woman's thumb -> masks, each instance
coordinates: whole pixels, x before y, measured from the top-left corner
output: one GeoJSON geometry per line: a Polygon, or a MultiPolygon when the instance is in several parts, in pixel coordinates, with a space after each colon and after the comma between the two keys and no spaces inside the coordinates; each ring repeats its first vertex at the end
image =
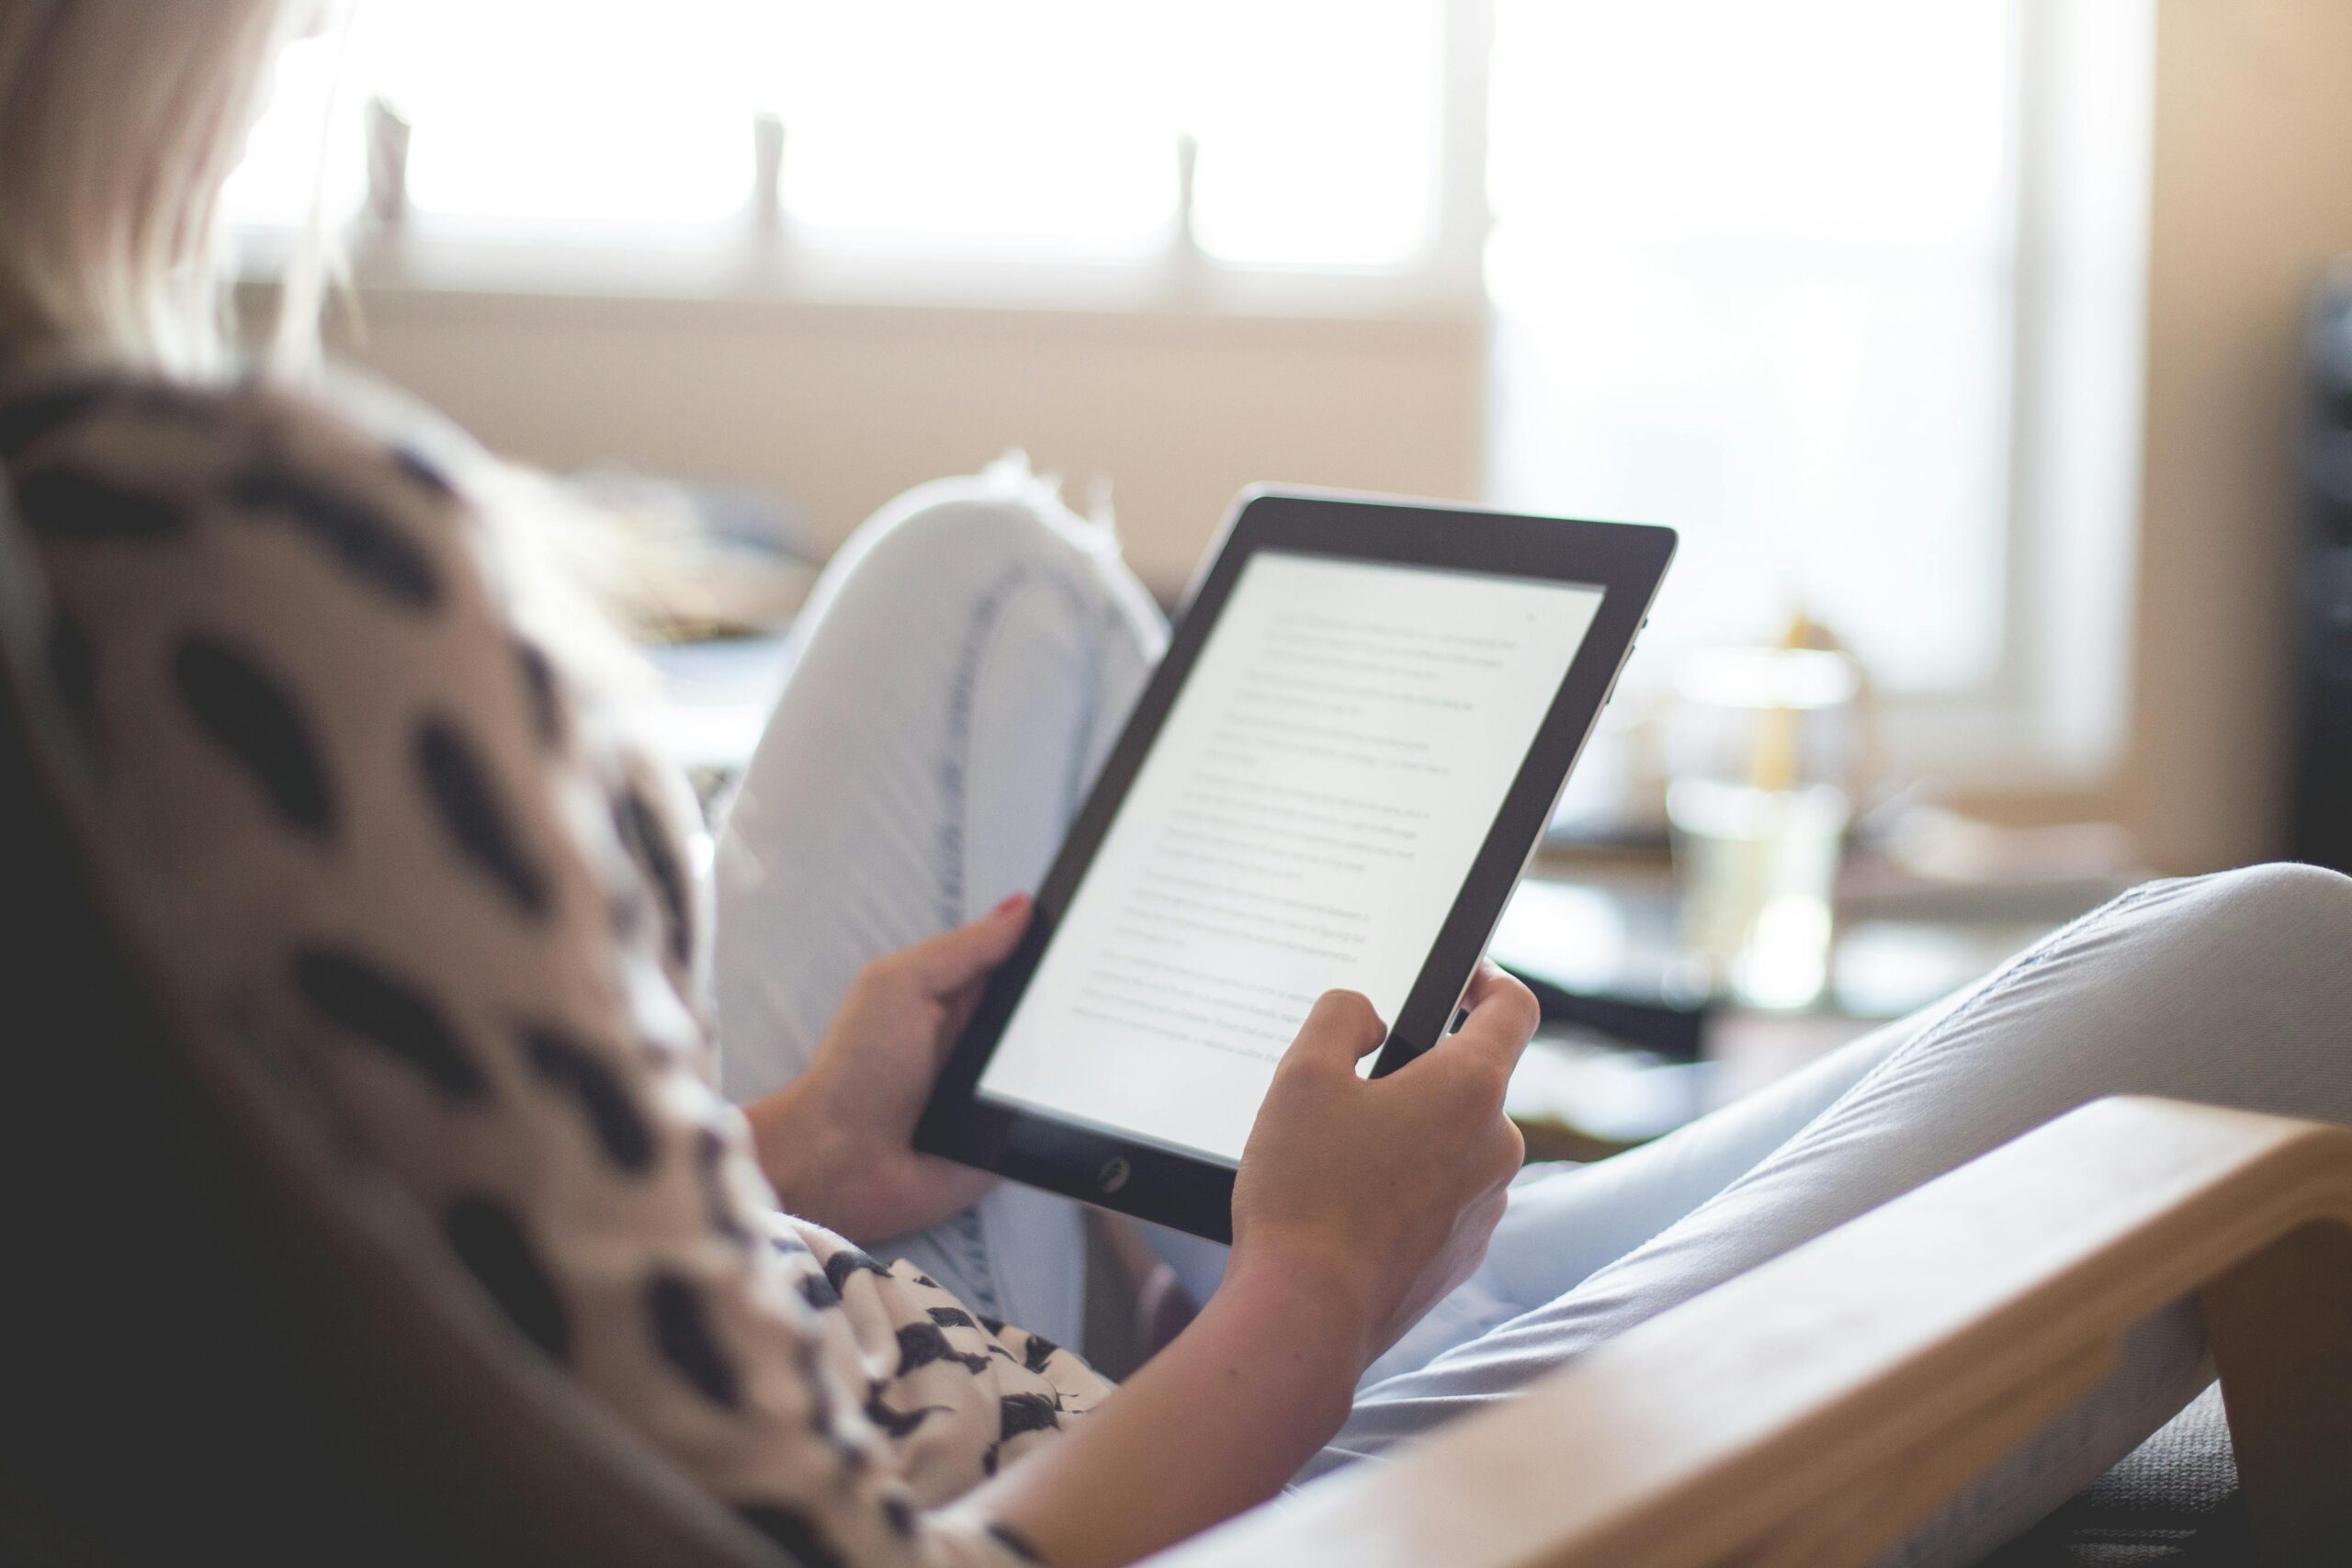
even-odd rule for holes
{"type": "Polygon", "coordinates": [[[1368,998],[1355,991],[1333,990],[1321,994],[1300,1028],[1290,1052],[1297,1056],[1324,1055],[1351,1066],[1383,1043],[1387,1030],[1368,998]]]}
{"type": "Polygon", "coordinates": [[[1012,953],[1026,927],[1035,905],[1027,895],[1016,894],[1004,899],[989,914],[925,941],[906,951],[903,961],[923,989],[934,996],[944,996],[987,974],[1012,953]]]}

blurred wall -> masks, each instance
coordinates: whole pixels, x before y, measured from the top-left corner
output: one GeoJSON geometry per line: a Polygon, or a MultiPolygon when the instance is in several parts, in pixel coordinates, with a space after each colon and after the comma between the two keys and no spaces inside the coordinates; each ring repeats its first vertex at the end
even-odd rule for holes
{"type": "Polygon", "coordinates": [[[2120,805],[2154,864],[2173,872],[2211,869],[2275,854],[2281,844],[2288,715],[2288,608],[2297,513],[2300,319],[2306,293],[2328,257],[2352,250],[2352,4],[2337,0],[2159,0],[2156,50],[2143,527],[2130,760],[2120,805]]]}
{"type": "Polygon", "coordinates": [[[1238,491],[1253,480],[1285,480],[1469,500],[1479,486],[1484,434],[1483,326],[1475,321],[1253,318],[1205,313],[888,308],[730,300],[569,299],[394,290],[368,297],[363,337],[345,351],[453,416],[500,452],[551,467],[617,460],[656,473],[770,487],[798,503],[828,547],[890,496],[929,477],[971,471],[1012,446],[1025,447],[1039,468],[1060,472],[1070,504],[1085,511],[1090,480],[1107,478],[1131,563],[1163,595],[1180,591],[1238,491]]]}

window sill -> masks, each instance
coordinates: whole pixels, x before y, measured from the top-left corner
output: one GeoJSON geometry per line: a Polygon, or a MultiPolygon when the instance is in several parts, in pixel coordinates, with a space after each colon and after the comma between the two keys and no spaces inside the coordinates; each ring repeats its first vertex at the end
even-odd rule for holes
{"type": "MultiPolygon", "coordinates": [[[[1022,321],[1162,323],[1187,328],[1226,322],[1261,328],[1376,325],[1403,333],[1486,331],[1488,311],[1481,288],[1446,277],[1435,266],[1401,270],[1235,267],[1181,252],[1146,259],[1065,263],[862,253],[753,241],[696,230],[658,233],[587,231],[567,236],[456,230],[447,232],[366,233],[350,243],[348,281],[371,308],[427,309],[436,302],[666,310],[944,315],[1022,321]]],[[[295,245],[289,231],[249,229],[237,234],[232,272],[241,288],[266,294],[283,273],[295,245]]]]}

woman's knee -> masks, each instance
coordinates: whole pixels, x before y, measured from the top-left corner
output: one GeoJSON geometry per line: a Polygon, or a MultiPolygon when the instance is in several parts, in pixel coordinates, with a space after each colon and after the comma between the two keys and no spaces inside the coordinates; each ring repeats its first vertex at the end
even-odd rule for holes
{"type": "Polygon", "coordinates": [[[2308,865],[2266,864],[2203,876],[2147,883],[2019,957],[1943,1020],[1898,1051],[1889,1083],[1902,1088],[1933,1080],[1945,1100],[1957,1092],[1949,1069],[1960,1063],[1996,1122],[2029,1109],[2041,1120],[2096,1096],[2128,1091],[2278,1110],[2280,1084],[2341,1079],[2352,1000],[2352,879],[2308,865]]]}
{"type": "Polygon", "coordinates": [[[2274,862],[2220,874],[2245,888],[2248,897],[2257,898],[2279,919],[2342,932],[2352,928],[2352,876],[2323,866],[2295,862],[2274,862]]]}
{"type": "Polygon", "coordinates": [[[2203,928],[2227,931],[2265,952],[2290,957],[2304,953],[2337,964],[2352,950],[2352,877],[2321,866],[2277,861],[2182,880],[2166,887],[2186,913],[2203,928]]]}
{"type": "Polygon", "coordinates": [[[2120,921],[2117,964],[2094,969],[2103,983],[2083,992],[2083,1007],[2066,1020],[2068,1049],[2111,1064],[2124,1089],[2278,1112],[2352,1118],[2352,1084],[2344,1072],[2352,1038],[2352,879],[2309,864],[2270,863],[2158,885],[2120,921]]]}
{"type": "Polygon", "coordinates": [[[1061,502],[1053,482],[1036,478],[1017,458],[1007,458],[978,475],[941,479],[918,486],[886,504],[846,542],[829,574],[832,595],[913,604],[934,601],[943,594],[984,595],[1027,577],[1049,581],[1062,590],[1074,613],[1091,614],[1116,624],[1145,611],[1140,623],[1148,631],[1154,615],[1148,596],[1124,566],[1109,525],[1080,518],[1061,502]]]}
{"type": "Polygon", "coordinates": [[[2335,975],[2352,948],[2352,879],[2323,868],[2290,863],[2275,863],[2143,885],[2063,934],[2047,949],[2051,983],[2075,976],[2096,981],[2106,1005],[2168,1009],[2192,1005],[2222,1010],[2291,1005],[2311,989],[2312,976],[2335,975]]]}
{"type": "MultiPolygon", "coordinates": [[[[991,668],[1050,671],[1054,689],[1076,682],[1077,705],[1094,719],[1123,715],[1165,646],[1166,626],[1149,594],[1122,562],[1108,525],[1080,519],[1062,505],[1053,486],[1011,458],[980,475],[936,481],[909,491],[879,511],[839,552],[804,615],[803,660],[810,666],[876,686],[887,666],[959,702],[1007,690],[1007,682],[988,679],[991,668]]],[[[1033,679],[1011,682],[1011,698],[1024,704],[1046,694],[1033,679]]]]}
{"type": "Polygon", "coordinates": [[[979,571],[1005,564],[1050,562],[1068,551],[1069,536],[1057,508],[1046,498],[994,485],[978,477],[933,481],[906,492],[879,510],[851,542],[851,549],[871,543],[863,553],[867,561],[930,574],[979,571]]]}

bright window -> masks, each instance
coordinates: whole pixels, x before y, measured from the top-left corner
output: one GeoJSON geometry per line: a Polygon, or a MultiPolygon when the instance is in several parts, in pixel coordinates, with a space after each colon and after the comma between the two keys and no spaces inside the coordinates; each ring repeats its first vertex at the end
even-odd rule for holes
{"type": "MultiPolygon", "coordinates": [[[[2009,0],[361,0],[326,155],[325,208],[339,220],[362,200],[356,106],[378,96],[410,123],[409,238],[421,245],[487,236],[549,266],[573,248],[741,245],[756,206],[754,121],[783,125],[779,210],[789,244],[846,260],[913,258],[953,278],[961,262],[1125,267],[1148,279],[1182,238],[1182,168],[1192,168],[1192,239],[1227,269],[1393,275],[1442,295],[1491,214],[1483,276],[1494,316],[1489,497],[1507,505],[1674,525],[1686,537],[1639,670],[1670,674],[1677,645],[1773,637],[1799,607],[1851,644],[1883,689],[1933,697],[2018,689],[2018,579],[2034,541],[2018,536],[2011,443],[2018,321],[2020,14],[2009,0]],[[1492,20],[1492,50],[1472,60],[1461,46],[1492,20]],[[1486,164],[1453,156],[1483,124],[1486,164]]],[[[247,225],[293,222],[309,211],[339,39],[298,45],[231,192],[230,213],[247,225]]]]}
{"type": "Polygon", "coordinates": [[[2000,0],[1499,0],[1491,86],[1489,289],[1497,311],[1492,486],[1499,500],[1577,514],[1670,524],[1686,536],[1646,647],[1649,672],[1670,672],[1674,645],[1774,637],[1798,604],[1854,646],[1881,686],[1920,693],[1982,688],[2003,658],[2014,297],[2012,15],[2000,0]]]}
{"type": "Polygon", "coordinates": [[[280,57],[267,109],[250,135],[245,156],[222,190],[222,214],[232,225],[292,228],[306,222],[316,199],[328,221],[341,224],[358,211],[365,186],[365,164],[359,118],[353,110],[355,96],[339,78],[340,38],[315,37],[292,44],[280,57]]]}
{"type": "MultiPolygon", "coordinates": [[[[753,118],[773,115],[786,127],[781,209],[797,241],[817,246],[1073,261],[1153,258],[1167,248],[1180,218],[1180,144],[1195,148],[1194,234],[1209,256],[1246,265],[1389,269],[1413,265],[1434,243],[1442,0],[1002,0],[985,6],[945,0],[847,6],[791,0],[372,0],[356,13],[343,94],[347,107],[379,95],[413,126],[408,166],[409,208],[421,228],[649,230],[723,223],[748,212],[754,197],[753,118]]],[[[232,193],[232,216],[248,223],[295,223],[306,213],[337,39],[299,45],[288,62],[278,106],[257,131],[232,193]]],[[[361,160],[347,114],[330,151],[333,217],[356,209],[361,160]]]]}

